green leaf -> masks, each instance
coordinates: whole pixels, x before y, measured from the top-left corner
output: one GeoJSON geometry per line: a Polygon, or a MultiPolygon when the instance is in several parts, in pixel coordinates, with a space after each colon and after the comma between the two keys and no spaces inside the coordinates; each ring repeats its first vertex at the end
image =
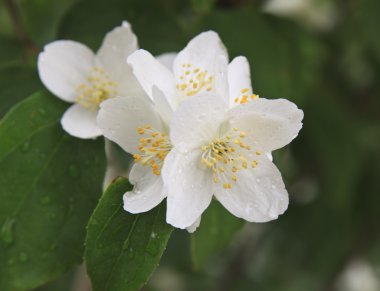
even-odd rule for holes
{"type": "Polygon", "coordinates": [[[41,88],[41,84],[37,75],[36,70],[25,66],[15,65],[13,66],[8,66],[0,69],[0,118],[2,118],[7,111],[18,102],[27,97],[41,88]]]}
{"type": "Polygon", "coordinates": [[[102,197],[90,220],[86,240],[85,260],[88,272],[91,279],[94,291],[106,290],[119,291],[124,291],[139,290],[147,281],[151,274],[157,266],[165,249],[173,228],[166,223],[165,218],[166,212],[164,202],[152,210],[146,213],[135,215],[130,214],[123,210],[123,206],[122,197],[125,192],[131,189],[131,186],[125,178],[118,178],[115,182],[111,184],[102,197]]]}
{"type": "Polygon", "coordinates": [[[241,229],[244,224],[244,221],[232,215],[217,201],[213,201],[212,203],[202,216],[202,220],[199,228],[194,233],[191,238],[191,244],[193,265],[197,269],[202,269],[210,258],[225,248],[231,241],[236,233],[241,229]]]}
{"type": "Polygon", "coordinates": [[[7,113],[0,124],[0,209],[0,290],[25,290],[34,288],[65,273],[70,267],[81,262],[86,224],[100,194],[105,162],[103,143],[101,139],[94,141],[75,139],[66,134],[61,128],[60,119],[67,106],[55,97],[47,93],[37,93],[17,105],[7,113]]]}

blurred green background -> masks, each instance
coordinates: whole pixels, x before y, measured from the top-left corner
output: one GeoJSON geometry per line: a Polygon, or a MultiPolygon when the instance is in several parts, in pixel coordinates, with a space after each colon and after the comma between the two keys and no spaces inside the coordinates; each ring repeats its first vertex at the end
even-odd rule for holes
{"type": "MultiPolygon", "coordinates": [[[[253,88],[257,93],[266,98],[288,98],[305,111],[304,126],[298,138],[289,146],[274,153],[274,159],[283,174],[292,201],[286,213],[277,220],[266,224],[247,224],[238,231],[233,239],[223,238],[223,233],[200,227],[197,236],[219,236],[223,242],[208,261],[199,262],[191,255],[196,239],[183,231],[174,232],[160,265],[144,291],[185,291],[200,290],[223,291],[235,290],[284,291],[375,291],[380,289],[380,93],[380,0],[282,0],[270,1],[248,0],[107,0],[1,0],[0,5],[0,118],[12,106],[32,93],[43,88],[36,71],[36,57],[45,44],[56,39],[70,39],[82,42],[96,51],[105,33],[126,19],[131,23],[141,46],[155,54],[180,50],[199,32],[212,29],[218,32],[228,49],[231,58],[240,55],[246,55],[251,64],[253,88]]],[[[39,289],[41,291],[88,290],[82,274],[75,268],[62,278],[39,289]]]]}

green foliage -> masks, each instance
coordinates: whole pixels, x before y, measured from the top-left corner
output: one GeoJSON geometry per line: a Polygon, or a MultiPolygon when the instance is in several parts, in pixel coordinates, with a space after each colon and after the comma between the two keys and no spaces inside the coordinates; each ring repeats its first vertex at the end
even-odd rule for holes
{"type": "Polygon", "coordinates": [[[23,51],[21,44],[15,39],[7,36],[1,36],[0,34],[0,68],[6,65],[17,63],[21,63],[22,59],[23,51]]]}
{"type": "Polygon", "coordinates": [[[0,290],[30,290],[66,273],[58,282],[47,285],[42,290],[69,290],[75,277],[73,265],[81,262],[83,254],[84,229],[92,212],[96,208],[88,228],[85,256],[88,271],[95,290],[137,290],[145,283],[158,264],[172,230],[165,222],[164,203],[146,214],[132,215],[122,210],[122,194],[131,187],[125,179],[119,179],[109,187],[96,207],[104,172],[104,147],[101,139],[88,141],[74,139],[63,132],[59,120],[68,106],[51,95],[43,92],[26,99],[31,94],[43,88],[38,80],[36,68],[25,65],[35,63],[37,49],[54,39],[71,39],[82,42],[97,51],[105,34],[124,20],[130,21],[142,47],[155,54],[179,50],[199,32],[214,28],[221,36],[231,56],[245,55],[250,60],[254,90],[263,97],[292,99],[305,111],[304,127],[300,135],[290,147],[275,153],[275,161],[282,173],[291,198],[290,207],[278,220],[246,229],[242,236],[235,236],[243,222],[231,216],[216,200],[203,216],[199,229],[192,235],[177,230],[172,237],[162,263],[153,280],[144,287],[145,291],[219,290],[303,291],[338,290],[337,283],[348,264],[357,258],[368,261],[375,270],[380,267],[379,197],[380,149],[379,129],[380,87],[378,79],[380,73],[379,0],[332,1],[340,15],[333,29],[319,32],[307,29],[296,19],[287,19],[262,13],[261,1],[165,0],[79,0],[14,0],[25,39],[18,36],[4,1],[0,3],[0,202],[0,290]],[[234,247],[227,248],[235,237],[234,247]],[[197,271],[193,272],[190,256],[197,271]]]}
{"type": "Polygon", "coordinates": [[[22,23],[25,28],[27,33],[30,37],[37,45],[41,46],[55,39],[60,22],[66,12],[77,0],[16,0],[20,13],[22,23]]]}
{"type": "Polygon", "coordinates": [[[177,21],[175,12],[167,8],[167,5],[163,5],[162,1],[149,1],[149,9],[146,9],[147,2],[137,0],[121,1],[116,0],[104,1],[83,0],[76,5],[65,18],[61,26],[60,33],[60,38],[73,39],[84,43],[88,45],[95,51],[98,49],[105,34],[113,28],[120,25],[124,19],[132,23],[134,31],[138,37],[140,46],[150,51],[155,54],[178,50],[181,48],[181,44],[186,41],[177,21]],[[91,7],[91,17],[82,17],[88,13],[89,7],[91,7]],[[172,35],[176,35],[175,39],[172,35]]]}
{"type": "Polygon", "coordinates": [[[91,279],[94,290],[110,290],[119,291],[139,290],[146,282],[158,264],[165,248],[172,231],[172,227],[166,224],[165,217],[166,213],[164,204],[159,205],[153,210],[146,213],[135,215],[130,214],[123,210],[122,203],[122,197],[125,192],[131,189],[131,186],[125,178],[118,178],[107,190],[102,197],[89,222],[88,231],[86,239],[86,246],[85,259],[88,272],[91,279]]]}
{"type": "Polygon", "coordinates": [[[320,68],[320,61],[323,56],[323,47],[308,33],[288,21],[277,19],[272,16],[265,15],[253,9],[242,9],[233,11],[221,10],[216,10],[204,17],[201,25],[197,30],[201,31],[212,29],[218,32],[223,40],[227,45],[231,58],[240,55],[246,56],[250,62],[253,82],[253,89],[261,96],[267,98],[287,98],[301,104],[306,97],[307,90],[316,83],[315,74],[320,68]],[[301,61],[302,66],[298,65],[301,61]]]}
{"type": "Polygon", "coordinates": [[[3,119],[0,124],[0,193],[2,200],[0,207],[0,223],[1,227],[0,254],[0,290],[22,290],[31,289],[62,274],[73,265],[81,261],[84,238],[85,226],[99,196],[104,166],[103,144],[101,140],[95,141],[85,141],[73,138],[64,133],[59,123],[62,114],[67,107],[64,103],[47,93],[37,93],[14,107],[3,119]]]}
{"type": "Polygon", "coordinates": [[[193,262],[195,269],[200,269],[205,267],[205,265],[210,258],[225,248],[231,241],[244,224],[244,221],[233,216],[217,201],[213,201],[202,217],[201,225],[191,237],[191,246],[193,262]]]}
{"type": "Polygon", "coordinates": [[[13,106],[17,103],[41,88],[41,85],[39,80],[35,69],[28,67],[20,65],[14,65],[12,66],[8,66],[0,69],[0,76],[2,76],[0,79],[0,118],[13,106]]]}

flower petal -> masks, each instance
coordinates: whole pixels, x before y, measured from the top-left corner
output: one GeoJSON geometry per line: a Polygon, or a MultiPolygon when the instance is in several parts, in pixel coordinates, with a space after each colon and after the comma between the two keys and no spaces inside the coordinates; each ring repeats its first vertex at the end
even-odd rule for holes
{"type": "Polygon", "coordinates": [[[200,224],[201,220],[201,215],[192,225],[186,228],[186,230],[190,233],[194,233],[196,231],[200,224]]]}
{"type": "Polygon", "coordinates": [[[105,70],[112,80],[119,83],[118,89],[119,91],[119,95],[125,95],[137,93],[142,90],[142,89],[133,74],[131,67],[127,64],[126,60],[129,55],[138,49],[137,39],[131,28],[131,26],[127,21],[123,21],[122,25],[115,28],[111,31],[107,33],[97,54],[97,60],[105,70]]]}
{"type": "Polygon", "coordinates": [[[208,31],[200,34],[192,39],[182,51],[178,53],[173,65],[173,70],[175,78],[177,84],[181,84],[182,82],[181,78],[187,69],[186,65],[190,64],[191,68],[190,72],[194,69],[198,69],[203,72],[207,72],[208,75],[213,77],[212,91],[222,96],[228,96],[227,70],[228,62],[228,57],[227,50],[216,32],[212,31],[208,31]]]}
{"type": "Polygon", "coordinates": [[[157,60],[163,65],[171,71],[173,70],[173,64],[175,59],[177,55],[178,54],[174,52],[170,52],[168,53],[164,53],[157,56],[156,57],[157,60]]]}
{"type": "Polygon", "coordinates": [[[84,139],[95,138],[103,134],[99,128],[96,123],[96,118],[97,112],[89,110],[90,109],[85,108],[78,104],[74,104],[64,114],[61,120],[61,124],[64,130],[71,135],[80,138],[84,139]]]}
{"type": "Polygon", "coordinates": [[[234,58],[228,67],[228,73],[229,95],[230,101],[229,103],[231,107],[238,104],[235,102],[235,98],[239,98],[242,94],[242,89],[248,89],[249,94],[252,94],[251,78],[250,73],[250,67],[247,59],[242,56],[234,58]]]}
{"type": "Polygon", "coordinates": [[[215,196],[223,205],[227,209],[234,215],[251,222],[265,222],[276,219],[280,214],[284,213],[288,206],[289,201],[288,194],[286,190],[280,173],[274,164],[268,160],[267,156],[262,156],[258,160],[258,165],[253,169],[242,170],[237,173],[238,179],[231,189],[225,189],[218,183],[215,192],[215,196]]]}
{"type": "Polygon", "coordinates": [[[221,122],[224,118],[227,110],[227,106],[219,95],[212,94],[205,94],[201,95],[195,96],[181,103],[180,105],[172,117],[170,129],[171,143],[181,151],[187,151],[193,149],[211,141],[215,136],[219,129],[221,122]]]}
{"type": "Polygon", "coordinates": [[[128,57],[127,62],[132,66],[134,75],[138,80],[141,85],[150,98],[153,99],[153,86],[155,86],[163,92],[170,105],[174,108],[175,104],[176,93],[173,75],[172,72],[163,65],[157,60],[148,52],[144,50],[140,49],[135,52],[128,57]]]}
{"type": "Polygon", "coordinates": [[[135,185],[133,190],[124,194],[123,198],[124,204],[124,209],[131,213],[138,213],[145,212],[150,210],[159,204],[166,196],[165,190],[164,190],[162,178],[152,173],[149,166],[143,166],[140,164],[134,164],[131,170],[129,177],[130,182],[135,185]]]}
{"type": "Polygon", "coordinates": [[[204,211],[210,204],[212,197],[212,177],[210,172],[199,167],[201,156],[200,150],[196,150],[186,154],[179,153],[175,148],[166,157],[162,171],[162,176],[168,191],[167,204],[167,222],[175,227],[184,229],[194,225],[204,211]]]}
{"type": "Polygon", "coordinates": [[[159,89],[154,84],[153,88],[152,93],[155,110],[159,113],[162,119],[166,124],[170,124],[170,121],[172,117],[173,112],[172,108],[169,103],[162,91],[159,89]]]}
{"type": "Polygon", "coordinates": [[[107,160],[107,166],[105,176],[103,183],[103,190],[105,190],[114,179],[119,176],[123,177],[127,177],[130,169],[130,156],[126,153],[117,145],[106,138],[105,139],[105,152],[107,160]]]}
{"type": "Polygon", "coordinates": [[[141,137],[137,132],[137,128],[145,126],[149,124],[155,129],[161,132],[165,132],[160,118],[156,111],[155,111],[151,102],[146,96],[147,95],[139,95],[123,97],[117,97],[107,100],[101,104],[97,119],[97,122],[102,131],[105,136],[119,145],[126,151],[132,154],[139,152],[137,148],[141,137]]]}
{"type": "Polygon", "coordinates": [[[77,96],[76,89],[79,84],[86,83],[86,79],[92,66],[94,65],[94,55],[92,51],[84,45],[77,42],[60,40],[53,42],[45,46],[44,51],[39,54],[38,61],[38,70],[40,78],[44,85],[55,95],[65,101],[74,102],[77,96]]]}
{"type": "Polygon", "coordinates": [[[295,138],[302,127],[303,111],[297,108],[296,104],[284,99],[278,99],[272,100],[260,98],[241,105],[231,109],[229,113],[230,119],[230,126],[235,127],[242,131],[246,132],[246,137],[244,141],[248,144],[257,149],[264,152],[270,152],[286,145],[295,138]]]}

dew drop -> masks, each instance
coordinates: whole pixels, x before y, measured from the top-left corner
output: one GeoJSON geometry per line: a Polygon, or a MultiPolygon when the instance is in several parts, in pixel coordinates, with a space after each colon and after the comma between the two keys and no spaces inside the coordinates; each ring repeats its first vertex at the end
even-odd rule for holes
{"type": "Polygon", "coordinates": [[[29,255],[24,252],[21,252],[19,255],[19,261],[21,262],[25,262],[27,261],[29,257],[27,256],[29,255]]]}
{"type": "Polygon", "coordinates": [[[41,116],[45,116],[46,114],[46,110],[42,108],[41,108],[37,111],[39,112],[41,116]]]}
{"type": "Polygon", "coordinates": [[[154,232],[151,233],[151,238],[154,239],[156,238],[157,234],[154,232]]]}
{"type": "Polygon", "coordinates": [[[30,146],[30,141],[26,141],[26,142],[22,144],[21,149],[22,152],[27,152],[29,150],[30,146]]]}
{"type": "Polygon", "coordinates": [[[260,178],[256,178],[256,182],[259,183],[261,182],[261,179],[260,178]]]}
{"type": "Polygon", "coordinates": [[[272,189],[276,189],[276,186],[272,184],[271,187],[272,189]]]}
{"type": "Polygon", "coordinates": [[[48,215],[49,218],[54,220],[55,219],[57,218],[57,213],[55,212],[50,212],[48,215]]]}
{"type": "Polygon", "coordinates": [[[13,241],[14,239],[13,235],[14,225],[16,221],[14,218],[7,218],[4,223],[1,229],[1,239],[6,245],[10,245],[13,241]]]}
{"type": "Polygon", "coordinates": [[[49,196],[45,196],[41,198],[40,199],[40,203],[43,205],[47,205],[51,202],[51,198],[49,196]]]}
{"type": "Polygon", "coordinates": [[[69,168],[69,175],[74,178],[78,178],[80,173],[79,170],[79,168],[75,165],[70,165],[69,168]]]}
{"type": "Polygon", "coordinates": [[[15,259],[10,258],[12,259],[9,259],[7,263],[9,264],[7,265],[13,265],[15,261],[13,260],[15,259]]]}
{"type": "Polygon", "coordinates": [[[55,243],[53,244],[49,247],[50,252],[51,251],[55,251],[58,247],[59,246],[55,243]]]}

